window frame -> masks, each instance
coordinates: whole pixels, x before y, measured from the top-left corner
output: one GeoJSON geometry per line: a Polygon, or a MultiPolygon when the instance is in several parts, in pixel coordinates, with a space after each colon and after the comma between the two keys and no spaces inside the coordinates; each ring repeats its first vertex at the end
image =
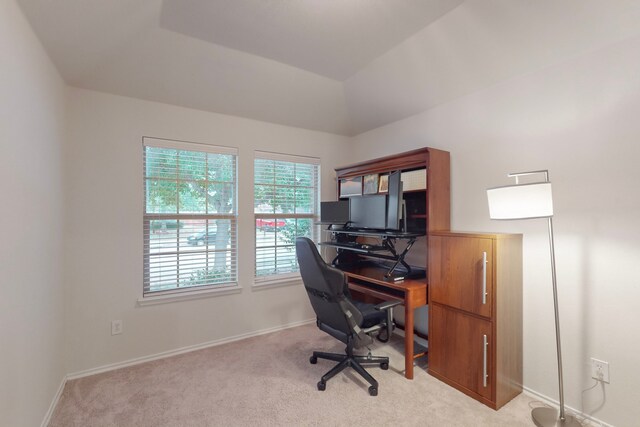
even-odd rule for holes
{"type": "MultiPolygon", "coordinates": [[[[255,150],[254,155],[254,160],[253,187],[254,191],[253,200],[254,258],[254,270],[253,274],[254,282],[254,286],[258,287],[265,286],[274,286],[292,284],[301,282],[299,268],[295,271],[271,274],[267,275],[257,275],[258,265],[258,254],[257,229],[256,224],[259,219],[291,220],[306,219],[311,220],[310,236],[313,241],[317,243],[320,233],[318,224],[316,224],[319,218],[319,211],[321,195],[321,162],[319,158],[313,157],[292,155],[255,150]],[[312,208],[310,213],[270,213],[256,212],[256,185],[266,185],[264,184],[256,184],[256,161],[257,159],[300,164],[313,167],[313,185],[309,188],[312,188],[314,193],[312,204],[312,208]]],[[[274,182],[274,188],[281,187],[291,187],[296,188],[295,186],[277,185],[274,182]]],[[[286,247],[287,245],[280,246],[274,244],[273,249],[280,247],[286,247]]],[[[295,243],[287,246],[295,247],[295,243]]],[[[270,246],[261,246],[262,249],[270,246]]]]}
{"type": "MultiPolygon", "coordinates": [[[[183,300],[212,295],[219,295],[240,292],[240,287],[238,283],[238,149],[230,147],[144,136],[142,140],[143,192],[143,239],[143,282],[141,292],[141,297],[137,300],[140,305],[161,303],[176,300],[183,300]],[[147,174],[147,147],[208,154],[229,155],[233,156],[233,181],[210,181],[205,172],[204,183],[231,183],[233,201],[230,213],[180,213],[180,207],[177,203],[175,213],[147,213],[147,181],[159,178],[147,174]],[[231,280],[180,287],[179,270],[176,270],[176,281],[175,288],[151,291],[150,262],[154,257],[163,258],[163,252],[152,254],[149,249],[151,236],[150,222],[155,220],[173,220],[177,221],[192,220],[200,220],[208,223],[217,220],[228,220],[230,224],[229,234],[230,246],[228,251],[231,265],[231,280]]],[[[215,246],[205,245],[203,251],[206,255],[205,268],[209,269],[209,253],[214,258],[216,251],[215,246]]],[[[179,240],[176,246],[175,253],[167,252],[168,256],[174,254],[179,265],[179,254],[191,254],[191,251],[180,251],[180,245],[179,240]]],[[[175,182],[178,183],[191,180],[179,177],[179,165],[177,165],[175,182]]],[[[179,190],[175,190],[178,198],[179,190]]]]}

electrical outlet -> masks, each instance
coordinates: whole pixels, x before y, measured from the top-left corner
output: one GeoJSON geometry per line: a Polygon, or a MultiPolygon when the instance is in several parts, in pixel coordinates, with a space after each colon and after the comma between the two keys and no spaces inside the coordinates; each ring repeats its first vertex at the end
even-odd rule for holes
{"type": "Polygon", "coordinates": [[[113,320],[111,323],[111,335],[115,335],[122,334],[123,330],[123,324],[122,320],[113,320]]]}
{"type": "Polygon", "coordinates": [[[610,383],[609,370],[609,363],[604,361],[599,360],[591,357],[591,372],[592,378],[606,383],[610,383]]]}

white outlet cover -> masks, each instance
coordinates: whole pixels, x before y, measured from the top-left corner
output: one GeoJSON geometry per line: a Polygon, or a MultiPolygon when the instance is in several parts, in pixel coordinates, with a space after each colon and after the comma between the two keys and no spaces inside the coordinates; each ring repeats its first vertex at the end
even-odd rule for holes
{"type": "Polygon", "coordinates": [[[595,379],[606,383],[610,383],[609,367],[609,363],[605,361],[599,360],[591,357],[591,376],[595,379]]]}
{"type": "Polygon", "coordinates": [[[115,320],[111,322],[111,335],[115,335],[122,334],[123,325],[121,320],[115,320]]]}

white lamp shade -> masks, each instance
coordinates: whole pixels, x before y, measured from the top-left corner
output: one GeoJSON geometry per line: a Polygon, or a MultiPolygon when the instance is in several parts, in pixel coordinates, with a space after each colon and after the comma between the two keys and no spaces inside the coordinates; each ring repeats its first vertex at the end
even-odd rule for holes
{"type": "Polygon", "coordinates": [[[517,185],[492,188],[487,190],[490,218],[499,220],[522,219],[540,218],[551,217],[553,213],[552,191],[550,182],[517,185]]]}

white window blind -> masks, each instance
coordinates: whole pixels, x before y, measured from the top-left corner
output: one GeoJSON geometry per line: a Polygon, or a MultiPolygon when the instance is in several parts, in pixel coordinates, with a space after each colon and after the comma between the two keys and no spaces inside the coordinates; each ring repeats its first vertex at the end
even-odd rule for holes
{"type": "Polygon", "coordinates": [[[143,295],[171,293],[203,288],[237,286],[237,252],[236,163],[237,151],[231,148],[144,137],[143,141],[144,159],[144,213],[143,218],[144,252],[144,270],[143,295]]]}
{"type": "Polygon", "coordinates": [[[274,279],[274,277],[292,276],[297,274],[298,268],[295,252],[295,237],[304,235],[316,241],[317,227],[313,224],[317,219],[319,207],[319,159],[262,152],[256,152],[254,163],[254,203],[256,255],[255,276],[257,281],[274,279]]]}

